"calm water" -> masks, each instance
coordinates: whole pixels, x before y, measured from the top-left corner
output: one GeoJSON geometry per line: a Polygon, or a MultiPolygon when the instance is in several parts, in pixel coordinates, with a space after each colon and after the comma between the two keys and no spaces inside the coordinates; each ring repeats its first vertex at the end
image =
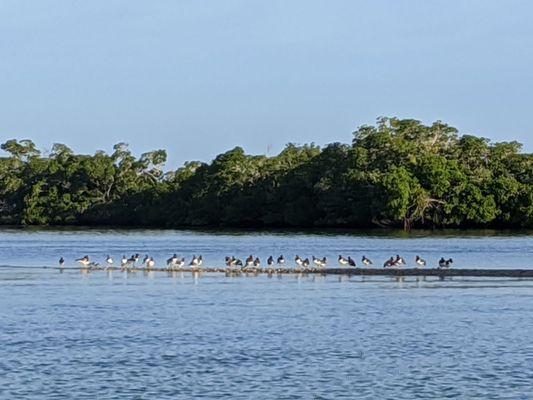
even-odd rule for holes
{"type": "Polygon", "coordinates": [[[0,243],[0,399],[118,399],[187,399],[191,398],[284,399],[335,399],[342,398],[399,399],[459,398],[470,399],[533,399],[533,280],[478,279],[426,280],[411,278],[401,282],[387,278],[289,276],[227,277],[210,273],[198,277],[191,274],[96,272],[84,276],[81,272],[19,267],[54,266],[61,255],[69,260],[86,253],[97,260],[109,253],[118,258],[123,254],[150,252],[160,262],[175,251],[186,256],[203,253],[207,265],[219,265],[226,253],[242,257],[252,253],[264,258],[270,254],[337,257],[340,253],[359,259],[363,253],[379,262],[397,252],[410,260],[419,253],[433,263],[441,256],[454,257],[457,267],[532,268],[533,242],[532,235],[479,235],[403,236],[264,234],[221,234],[167,231],[33,231],[1,230],[0,243]]]}

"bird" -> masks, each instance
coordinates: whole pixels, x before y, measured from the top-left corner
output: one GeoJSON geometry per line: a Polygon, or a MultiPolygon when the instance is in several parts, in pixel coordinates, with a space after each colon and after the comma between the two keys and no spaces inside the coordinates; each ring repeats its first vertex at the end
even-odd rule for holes
{"type": "Polygon", "coordinates": [[[327,264],[327,258],[324,256],[321,261],[322,267],[325,267],[327,264]]]}
{"type": "Polygon", "coordinates": [[[396,266],[406,265],[406,262],[404,258],[399,255],[396,255],[396,260],[395,258],[394,262],[396,266]]]}
{"type": "Polygon", "coordinates": [[[197,257],[196,255],[193,255],[193,257],[190,262],[189,265],[192,266],[200,266],[201,264],[201,256],[197,257]]]}
{"type": "Polygon", "coordinates": [[[185,259],[183,256],[180,260],[179,258],[175,264],[176,267],[181,268],[185,265],[185,259]]]}
{"type": "Polygon", "coordinates": [[[253,266],[254,262],[254,258],[253,255],[249,255],[245,260],[245,263],[247,267],[249,267],[253,266]]]}
{"type": "Polygon", "coordinates": [[[297,255],[295,257],[295,261],[298,266],[302,266],[304,261],[305,260],[301,260],[303,259],[297,255]]]}
{"type": "Polygon", "coordinates": [[[145,255],[142,261],[142,265],[146,265],[150,258],[148,254],[145,254],[145,255]]]}
{"type": "Polygon", "coordinates": [[[121,259],[121,267],[125,267],[127,265],[128,261],[127,257],[124,254],[121,259]]]}
{"type": "Polygon", "coordinates": [[[113,258],[109,255],[107,255],[106,260],[106,262],[108,266],[112,266],[114,262],[113,258]]]}
{"type": "Polygon", "coordinates": [[[415,260],[416,264],[423,267],[424,266],[426,266],[426,260],[425,260],[421,258],[417,255],[415,258],[415,260]]]}
{"type": "Polygon", "coordinates": [[[338,263],[342,265],[347,265],[348,263],[348,259],[344,257],[341,255],[339,255],[338,259],[338,263]]]}
{"type": "Polygon", "coordinates": [[[366,266],[371,265],[373,264],[371,260],[365,256],[363,255],[362,259],[362,263],[366,266]]]}
{"type": "Polygon", "coordinates": [[[285,263],[285,259],[283,255],[280,255],[277,259],[277,264],[279,265],[283,265],[285,263]]]}
{"type": "Polygon", "coordinates": [[[153,268],[155,265],[155,261],[153,257],[150,257],[148,261],[147,262],[147,268],[153,268]]]}
{"type": "Polygon", "coordinates": [[[253,262],[253,266],[256,267],[260,267],[261,263],[259,258],[257,257],[256,257],[253,262]]]}
{"type": "Polygon", "coordinates": [[[88,266],[90,264],[90,260],[88,255],[85,255],[84,257],[77,259],[76,260],[76,261],[84,266],[88,266]]]}
{"type": "Polygon", "coordinates": [[[447,263],[446,261],[442,256],[441,259],[439,261],[439,268],[443,268],[447,266],[446,263],[447,263]]]}
{"type": "Polygon", "coordinates": [[[318,267],[323,267],[323,264],[321,259],[317,258],[313,255],[312,258],[312,262],[318,267]]]}
{"type": "Polygon", "coordinates": [[[391,258],[389,259],[385,262],[383,266],[384,268],[386,267],[390,267],[395,266],[395,261],[393,257],[389,257],[391,258]]]}
{"type": "Polygon", "coordinates": [[[64,267],[65,261],[63,257],[61,257],[58,262],[59,263],[59,267],[61,268],[64,267]]]}
{"type": "Polygon", "coordinates": [[[176,253],[174,253],[173,256],[168,259],[167,260],[167,267],[171,268],[172,267],[176,265],[178,261],[178,258],[176,253]]]}
{"type": "Polygon", "coordinates": [[[272,256],[268,256],[270,257],[267,260],[267,265],[271,266],[274,265],[274,260],[272,256]]]}
{"type": "Polygon", "coordinates": [[[453,262],[452,258],[451,258],[447,260],[446,260],[445,265],[448,269],[449,268],[452,266],[453,262]]]}
{"type": "Polygon", "coordinates": [[[348,265],[354,267],[356,267],[356,264],[354,260],[349,256],[348,259],[348,265]]]}
{"type": "Polygon", "coordinates": [[[306,258],[306,259],[302,261],[302,265],[304,268],[308,268],[310,264],[310,262],[308,258],[306,258]]]}

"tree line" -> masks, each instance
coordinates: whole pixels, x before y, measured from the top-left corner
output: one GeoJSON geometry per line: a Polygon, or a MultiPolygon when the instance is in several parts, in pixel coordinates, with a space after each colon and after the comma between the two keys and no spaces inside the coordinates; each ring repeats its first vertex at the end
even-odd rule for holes
{"type": "Polygon", "coordinates": [[[315,227],[360,228],[384,227],[409,229],[416,228],[533,228],[533,155],[521,153],[521,144],[514,142],[492,143],[487,139],[470,135],[459,135],[456,129],[439,121],[429,126],[412,119],[381,118],[373,126],[363,126],[356,130],[351,144],[333,143],[321,148],[313,144],[300,145],[288,144],[277,156],[247,155],[240,146],[219,155],[211,163],[188,162],[175,171],[165,171],[166,151],[158,150],[134,157],[125,143],[116,144],[111,154],[99,150],[93,155],[76,154],[64,144],[55,144],[49,154],[44,157],[31,140],[8,140],[0,146],[9,156],[0,159],[0,223],[20,225],[105,225],[171,227],[315,227]]]}

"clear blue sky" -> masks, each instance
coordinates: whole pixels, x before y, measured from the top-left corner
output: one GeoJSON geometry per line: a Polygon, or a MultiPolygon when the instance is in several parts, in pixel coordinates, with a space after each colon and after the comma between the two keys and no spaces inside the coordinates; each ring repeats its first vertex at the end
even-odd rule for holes
{"type": "Polygon", "coordinates": [[[324,144],[335,141],[351,141],[351,133],[358,125],[374,123],[378,115],[420,119],[427,123],[439,119],[458,127],[462,133],[472,133],[500,141],[517,139],[525,144],[525,151],[533,152],[533,130],[530,119],[533,102],[533,1],[426,1],[325,1],[225,1],[40,0],[36,1],[2,0],[0,4],[0,139],[29,138],[45,149],[58,141],[69,145],[76,151],[91,153],[98,149],[109,151],[115,142],[127,141],[136,154],[155,148],[166,148],[170,154],[168,167],[174,168],[186,160],[206,160],[238,144],[251,153],[277,153],[287,142],[324,144]]]}

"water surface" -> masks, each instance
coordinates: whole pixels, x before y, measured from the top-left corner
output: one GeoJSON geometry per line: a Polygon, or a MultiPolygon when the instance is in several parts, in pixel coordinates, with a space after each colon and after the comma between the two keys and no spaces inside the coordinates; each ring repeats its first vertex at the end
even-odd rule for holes
{"type": "Polygon", "coordinates": [[[533,252],[530,235],[468,236],[419,236],[408,239],[401,236],[264,234],[222,234],[169,231],[5,231],[0,232],[0,249],[5,266],[0,269],[0,399],[188,399],[192,398],[271,399],[411,399],[450,398],[473,399],[530,399],[533,392],[533,346],[530,339],[533,325],[533,280],[492,279],[456,279],[443,281],[411,277],[400,282],[392,278],[300,275],[232,277],[214,274],[93,272],[85,275],[78,271],[14,268],[18,266],[54,265],[59,254],[70,260],[82,253],[101,258],[107,253],[149,252],[162,260],[170,252],[203,254],[208,264],[217,264],[224,254],[243,256],[251,252],[264,257],[270,253],[311,255],[362,254],[379,259],[397,251],[408,258],[419,252],[431,261],[442,255],[453,256],[461,266],[526,267],[533,252]]]}

